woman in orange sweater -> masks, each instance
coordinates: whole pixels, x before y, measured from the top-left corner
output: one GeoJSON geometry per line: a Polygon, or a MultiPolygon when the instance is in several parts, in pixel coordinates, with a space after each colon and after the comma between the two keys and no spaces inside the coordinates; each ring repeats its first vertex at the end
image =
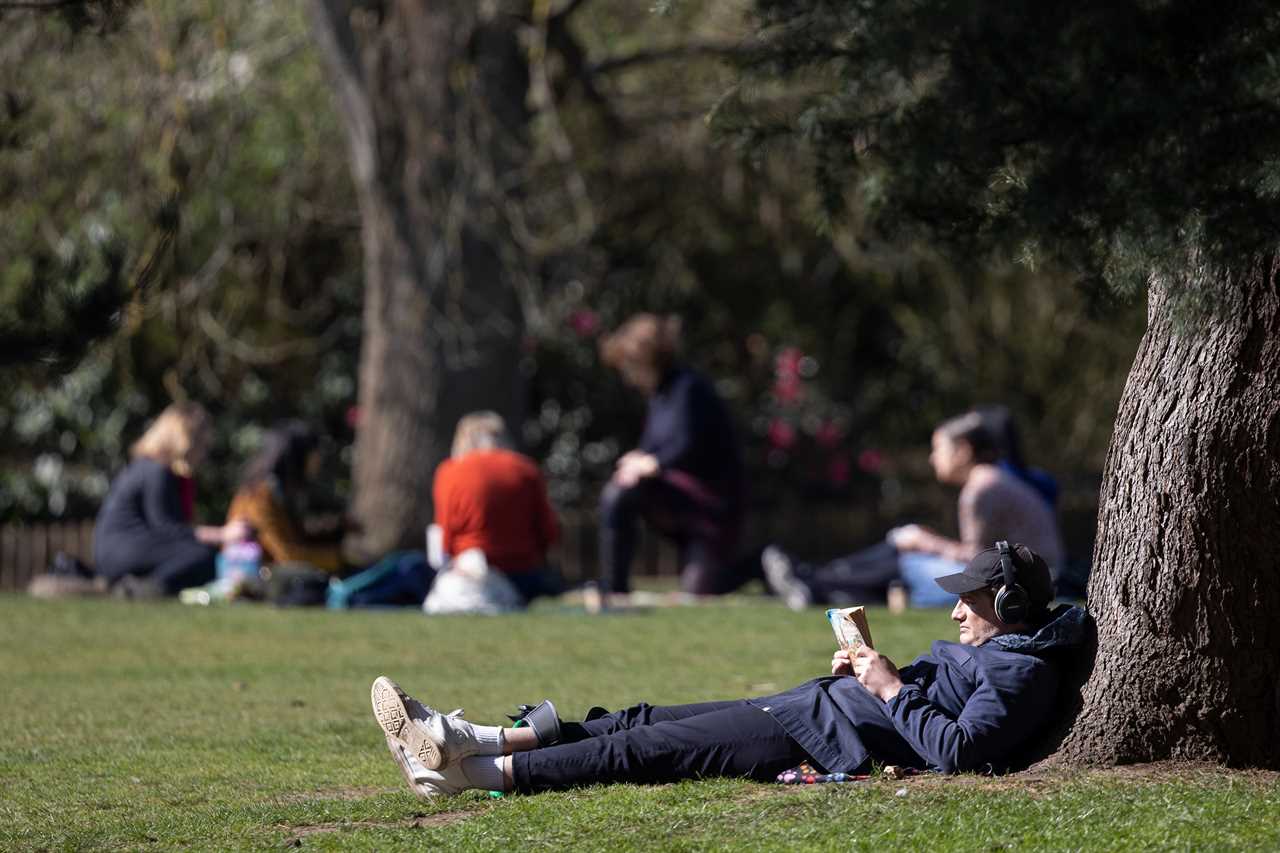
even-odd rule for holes
{"type": "Polygon", "coordinates": [[[459,419],[450,456],[436,470],[433,486],[435,522],[442,530],[444,551],[453,557],[475,547],[484,552],[488,565],[504,574],[527,601],[539,596],[559,593],[558,583],[547,567],[547,550],[559,536],[558,523],[548,500],[545,482],[537,465],[527,457],[512,450],[503,419],[494,412],[476,412],[459,419]]]}
{"type": "Polygon", "coordinates": [[[228,520],[240,520],[251,526],[263,551],[263,561],[268,564],[305,563],[326,572],[340,574],[345,567],[339,541],[324,541],[307,535],[302,526],[297,508],[307,481],[318,474],[321,458],[316,434],[302,421],[291,420],[283,422],[267,432],[262,448],[246,467],[239,487],[228,510],[228,520]]]}

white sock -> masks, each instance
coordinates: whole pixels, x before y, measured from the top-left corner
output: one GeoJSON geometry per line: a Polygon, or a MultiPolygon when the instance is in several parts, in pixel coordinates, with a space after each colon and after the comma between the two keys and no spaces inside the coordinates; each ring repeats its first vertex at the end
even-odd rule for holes
{"type": "Polygon", "coordinates": [[[480,754],[487,755],[502,755],[504,743],[503,729],[499,726],[478,725],[473,723],[471,726],[477,743],[484,745],[486,749],[480,754]]]}
{"type": "MultiPolygon", "coordinates": [[[[460,772],[468,785],[480,789],[501,791],[505,790],[505,786],[503,770],[504,756],[472,756],[465,759],[456,766],[456,771],[460,772]]],[[[417,781],[429,781],[440,776],[440,772],[428,770],[413,754],[396,744],[417,781]]],[[[453,769],[442,772],[454,773],[453,769]]]]}
{"type": "Polygon", "coordinates": [[[460,764],[460,768],[469,783],[478,788],[497,791],[505,790],[503,768],[504,756],[473,756],[464,759],[460,764]]]}

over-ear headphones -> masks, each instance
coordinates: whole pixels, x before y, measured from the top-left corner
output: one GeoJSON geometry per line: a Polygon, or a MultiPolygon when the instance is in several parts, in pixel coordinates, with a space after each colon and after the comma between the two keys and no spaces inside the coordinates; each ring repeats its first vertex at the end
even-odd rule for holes
{"type": "Polygon", "coordinates": [[[1001,540],[996,543],[999,556],[999,561],[1003,576],[1003,585],[996,594],[994,607],[997,617],[1006,624],[1016,624],[1025,622],[1030,614],[1031,606],[1029,597],[1025,589],[1016,583],[1014,571],[1015,567],[1015,556],[1008,542],[1001,540]]]}

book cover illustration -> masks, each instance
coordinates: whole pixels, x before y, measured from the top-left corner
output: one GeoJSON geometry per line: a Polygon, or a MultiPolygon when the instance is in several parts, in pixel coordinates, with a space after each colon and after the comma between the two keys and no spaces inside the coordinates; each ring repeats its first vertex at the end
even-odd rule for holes
{"type": "Polygon", "coordinates": [[[862,645],[874,648],[863,605],[852,607],[827,609],[826,614],[840,648],[844,650],[855,651],[862,645]]]}

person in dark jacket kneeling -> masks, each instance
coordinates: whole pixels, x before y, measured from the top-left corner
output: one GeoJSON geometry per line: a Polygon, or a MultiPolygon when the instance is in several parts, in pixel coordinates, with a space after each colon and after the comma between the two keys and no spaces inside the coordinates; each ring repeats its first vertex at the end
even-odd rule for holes
{"type": "Polygon", "coordinates": [[[602,361],[619,371],[626,383],[647,397],[647,414],[638,446],[617,460],[615,471],[600,497],[600,581],[611,599],[624,602],[631,591],[630,572],[638,547],[638,523],[643,519],[652,529],[673,540],[679,549],[681,591],[695,595],[721,595],[734,591],[757,574],[742,571],[737,557],[745,498],[745,484],[738,441],[730,412],[710,379],[679,362],[680,318],[640,313],[629,318],[619,329],[601,340],[602,361]]]}
{"type": "Polygon", "coordinates": [[[637,705],[613,713],[593,712],[581,723],[560,721],[549,701],[527,711],[525,727],[508,728],[472,724],[455,715],[443,715],[409,697],[390,678],[378,677],[372,688],[373,710],[392,756],[415,792],[424,797],[454,794],[470,788],[531,792],[610,782],[657,783],[710,776],[735,776],[767,781],[805,760],[827,772],[864,773],[873,763],[949,772],[1004,770],[1052,722],[1068,654],[1074,654],[1084,640],[1088,616],[1080,607],[1051,608],[1053,586],[1046,563],[1026,546],[1001,542],[975,556],[961,572],[937,578],[937,583],[960,598],[951,615],[959,626],[959,642],[935,641],[930,652],[901,668],[870,648],[835,654],[830,674],[773,696],[672,706],[637,705]]]}

